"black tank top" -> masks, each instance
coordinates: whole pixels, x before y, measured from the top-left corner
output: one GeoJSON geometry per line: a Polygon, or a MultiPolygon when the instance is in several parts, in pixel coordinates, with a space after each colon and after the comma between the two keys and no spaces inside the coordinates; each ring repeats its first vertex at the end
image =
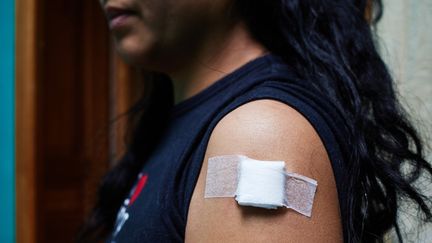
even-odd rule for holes
{"type": "MultiPolygon", "coordinates": [[[[203,161],[208,141],[212,131],[220,120],[229,112],[250,101],[261,99],[270,99],[282,102],[292,107],[302,114],[313,126],[323,142],[331,161],[338,192],[341,213],[344,220],[346,211],[346,191],[343,187],[346,175],[344,163],[348,155],[345,138],[347,137],[344,121],[335,107],[321,92],[307,81],[296,78],[282,59],[272,54],[267,54],[244,65],[211,85],[197,94],[179,103],[173,107],[169,123],[160,143],[144,165],[135,186],[119,211],[115,228],[108,242],[126,243],[137,242],[183,242],[184,238],[189,205],[203,161]]],[[[346,238],[346,228],[344,234],[346,238]]]]}

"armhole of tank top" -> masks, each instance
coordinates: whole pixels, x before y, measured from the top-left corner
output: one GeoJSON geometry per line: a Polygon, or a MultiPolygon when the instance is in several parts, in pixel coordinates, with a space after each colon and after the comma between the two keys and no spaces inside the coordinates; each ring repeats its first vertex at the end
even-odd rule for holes
{"type": "Polygon", "coordinates": [[[194,171],[188,175],[194,176],[194,186],[189,190],[185,190],[186,194],[184,198],[187,200],[183,203],[185,207],[183,212],[186,220],[192,195],[195,188],[205,155],[210,137],[217,124],[227,115],[241,106],[254,101],[261,100],[271,100],[278,101],[285,104],[299,112],[311,125],[321,140],[328,154],[330,160],[336,183],[338,194],[338,199],[341,205],[340,199],[344,196],[340,194],[341,190],[341,185],[340,185],[343,172],[343,168],[342,153],[334,133],[331,130],[324,118],[320,115],[318,111],[301,99],[288,94],[279,90],[283,95],[275,95],[275,93],[264,92],[256,93],[258,92],[247,93],[239,97],[222,111],[218,115],[209,126],[196,152],[192,158],[193,163],[191,167],[194,171]]]}

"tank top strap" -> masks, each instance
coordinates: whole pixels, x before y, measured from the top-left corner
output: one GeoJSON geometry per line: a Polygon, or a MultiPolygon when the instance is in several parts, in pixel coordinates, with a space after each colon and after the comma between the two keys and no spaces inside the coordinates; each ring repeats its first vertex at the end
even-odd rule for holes
{"type": "MultiPolygon", "coordinates": [[[[221,110],[208,126],[200,143],[190,159],[190,163],[187,169],[189,175],[199,175],[209,139],[213,130],[221,119],[235,109],[245,104],[257,100],[268,99],[281,102],[293,108],[306,118],[316,131],[323,143],[330,159],[335,178],[342,217],[347,211],[347,206],[344,202],[347,194],[344,185],[347,175],[346,167],[345,163],[348,158],[348,150],[345,139],[347,135],[346,125],[342,117],[332,103],[326,100],[315,92],[308,86],[292,80],[288,81],[285,74],[283,80],[267,80],[262,82],[235,99],[231,103],[221,110]]],[[[191,197],[194,187],[186,188],[184,197],[185,201],[180,204],[184,206],[182,212],[184,219],[186,219],[191,197]]],[[[198,177],[196,176],[194,183],[195,185],[198,177]]]]}

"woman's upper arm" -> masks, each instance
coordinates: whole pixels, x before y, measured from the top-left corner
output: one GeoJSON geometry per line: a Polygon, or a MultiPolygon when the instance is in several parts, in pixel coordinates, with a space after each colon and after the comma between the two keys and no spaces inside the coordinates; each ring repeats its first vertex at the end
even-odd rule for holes
{"type": "Polygon", "coordinates": [[[331,164],[326,151],[317,133],[306,119],[294,109],[280,102],[272,100],[256,100],[243,105],[231,112],[220,121],[213,131],[210,138],[200,174],[190,203],[186,231],[186,242],[211,242],[215,241],[232,242],[342,242],[342,233],[337,192],[331,164]],[[219,155],[229,155],[231,154],[242,154],[254,159],[263,160],[281,160],[286,162],[286,168],[287,172],[294,172],[315,179],[318,183],[311,217],[309,218],[289,209],[283,208],[272,210],[250,207],[239,206],[233,198],[220,198],[204,199],[205,180],[207,169],[208,158],[219,155]]]}

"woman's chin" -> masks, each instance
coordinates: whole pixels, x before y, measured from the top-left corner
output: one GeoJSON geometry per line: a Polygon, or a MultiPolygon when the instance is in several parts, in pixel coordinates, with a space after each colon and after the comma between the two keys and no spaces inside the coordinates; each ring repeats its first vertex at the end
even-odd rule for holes
{"type": "Polygon", "coordinates": [[[168,72],[179,65],[179,62],[178,57],[183,56],[168,46],[163,45],[154,38],[149,38],[145,39],[141,38],[135,38],[131,36],[122,39],[115,42],[116,49],[120,57],[128,64],[137,67],[145,69],[151,71],[164,72],[168,72]]]}
{"type": "Polygon", "coordinates": [[[121,58],[128,64],[134,66],[146,66],[150,65],[149,60],[151,60],[151,50],[148,49],[143,47],[133,46],[127,46],[117,45],[116,49],[121,58]]]}

